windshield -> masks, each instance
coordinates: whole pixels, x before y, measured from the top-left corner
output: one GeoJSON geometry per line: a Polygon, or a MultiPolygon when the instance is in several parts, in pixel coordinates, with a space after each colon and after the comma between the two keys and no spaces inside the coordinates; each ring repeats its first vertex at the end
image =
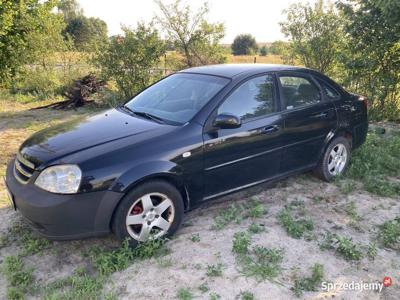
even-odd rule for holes
{"type": "Polygon", "coordinates": [[[182,124],[188,121],[214,96],[230,81],[224,78],[209,75],[177,73],[170,76],[162,80],[151,86],[136,96],[124,105],[133,112],[144,113],[166,121],[182,124]]]}

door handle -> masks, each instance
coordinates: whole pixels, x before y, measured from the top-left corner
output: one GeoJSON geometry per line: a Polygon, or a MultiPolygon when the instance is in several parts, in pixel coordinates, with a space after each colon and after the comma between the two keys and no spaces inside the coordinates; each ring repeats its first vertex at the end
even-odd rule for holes
{"type": "Polygon", "coordinates": [[[328,116],[328,112],[324,111],[326,112],[320,112],[322,113],[315,114],[310,117],[314,118],[327,118],[328,116]]]}
{"type": "Polygon", "coordinates": [[[270,134],[278,131],[279,129],[280,131],[280,126],[278,125],[270,125],[272,126],[268,126],[263,129],[263,132],[266,134],[270,134]]]}

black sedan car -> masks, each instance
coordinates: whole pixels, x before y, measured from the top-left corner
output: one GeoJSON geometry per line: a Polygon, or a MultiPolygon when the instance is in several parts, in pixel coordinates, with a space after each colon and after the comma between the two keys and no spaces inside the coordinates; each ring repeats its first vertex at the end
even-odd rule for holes
{"type": "Polygon", "coordinates": [[[207,66],[187,69],[169,76],[152,85],[121,106],[90,117],[86,117],[43,130],[33,135],[22,144],[14,160],[9,163],[6,175],[6,185],[14,206],[38,232],[51,239],[75,239],[113,232],[120,240],[128,238],[133,246],[148,239],[172,234],[178,229],[185,212],[205,201],[264,182],[278,180],[292,174],[313,170],[318,177],[328,181],[344,172],[349,162],[351,151],[365,142],[367,130],[367,103],[364,98],[347,92],[328,77],[309,69],[282,65],[243,64],[207,66]]]}

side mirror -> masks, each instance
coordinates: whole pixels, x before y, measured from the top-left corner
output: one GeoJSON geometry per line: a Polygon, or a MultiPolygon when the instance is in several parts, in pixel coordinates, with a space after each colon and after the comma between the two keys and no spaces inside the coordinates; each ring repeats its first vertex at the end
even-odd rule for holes
{"type": "Polygon", "coordinates": [[[237,128],[241,126],[241,122],[240,118],[234,115],[230,114],[218,114],[213,123],[213,126],[217,128],[224,129],[232,129],[237,128]]]}

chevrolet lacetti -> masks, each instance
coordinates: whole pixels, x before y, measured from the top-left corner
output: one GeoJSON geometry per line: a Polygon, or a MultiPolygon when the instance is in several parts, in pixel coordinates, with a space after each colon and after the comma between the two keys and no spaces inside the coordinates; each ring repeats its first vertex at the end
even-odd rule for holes
{"type": "Polygon", "coordinates": [[[349,93],[329,78],[315,71],[306,68],[278,65],[248,64],[234,65],[227,64],[191,68],[173,74],[153,84],[119,107],[89,117],[85,117],[43,130],[31,136],[21,145],[15,158],[7,165],[6,184],[12,204],[38,232],[51,239],[75,239],[105,234],[112,232],[121,240],[128,239],[133,247],[139,242],[173,234],[181,223],[185,212],[208,200],[268,181],[275,181],[296,173],[312,170],[320,178],[328,181],[344,172],[349,162],[351,152],[365,141],[367,130],[367,102],[363,97],[349,93]]]}

